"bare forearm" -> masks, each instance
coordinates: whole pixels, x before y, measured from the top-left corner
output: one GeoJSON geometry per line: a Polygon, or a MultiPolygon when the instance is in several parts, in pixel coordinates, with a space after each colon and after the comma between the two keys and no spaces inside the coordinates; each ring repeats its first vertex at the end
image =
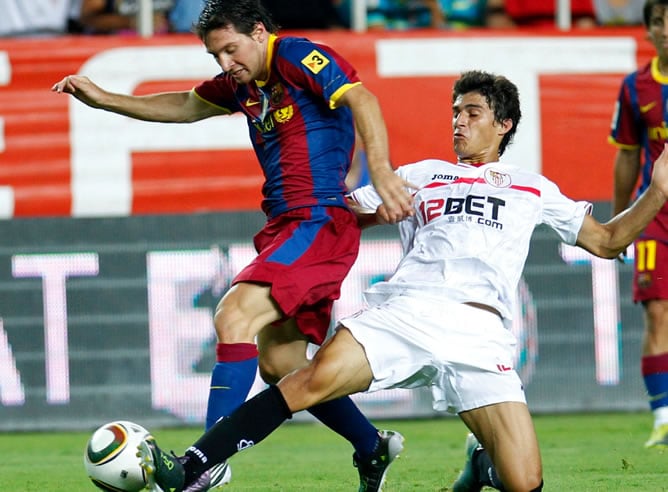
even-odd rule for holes
{"type": "Polygon", "coordinates": [[[98,102],[89,105],[136,119],[147,121],[183,123],[194,121],[183,109],[188,99],[188,92],[181,92],[165,93],[142,96],[136,96],[111,93],[107,92],[98,102]]]}
{"type": "Polygon", "coordinates": [[[631,207],[614,216],[611,220],[604,224],[599,224],[594,218],[586,217],[578,238],[577,244],[598,256],[604,258],[615,258],[621,253],[638,237],[659,211],[666,201],[666,197],[659,187],[652,184],[631,207]]]}
{"type": "Polygon", "coordinates": [[[387,131],[378,100],[373,94],[365,90],[359,98],[357,105],[353,106],[353,113],[357,130],[363,142],[369,170],[373,176],[378,169],[386,169],[391,168],[389,161],[389,147],[387,131]]]}
{"type": "Polygon", "coordinates": [[[625,250],[642,232],[652,220],[665,203],[666,198],[656,186],[650,186],[634,204],[634,205],[614,217],[606,224],[611,230],[608,247],[611,251],[610,257],[614,257],[625,250]]]}
{"type": "Polygon", "coordinates": [[[389,223],[395,223],[414,214],[412,196],[406,189],[415,187],[397,175],[394,171],[389,160],[389,149],[387,131],[381,112],[379,103],[376,97],[362,86],[358,85],[345,92],[338,102],[351,108],[354,117],[358,132],[362,138],[367,157],[368,167],[372,182],[378,194],[386,207],[386,218],[389,223]]]}
{"type": "Polygon", "coordinates": [[[139,96],[116,93],[108,91],[97,85],[86,76],[78,75],[68,75],[51,87],[52,92],[69,94],[90,107],[101,109],[141,120],[161,122],[192,122],[216,114],[223,114],[220,110],[200,100],[191,91],[169,92],[139,96]]]}
{"type": "MultiPolygon", "coordinates": [[[[651,184],[632,206],[614,217],[605,224],[601,224],[590,216],[586,217],[578,235],[578,244],[594,254],[606,258],[613,258],[625,250],[642,232],[664,205],[668,196],[668,144],[664,144],[663,150],[653,165],[651,184]]],[[[624,152],[628,158],[635,149],[631,149],[631,154],[627,151],[621,152],[618,156],[617,165],[624,152]]]]}
{"type": "Polygon", "coordinates": [[[369,172],[374,176],[380,169],[390,169],[387,131],[382,121],[382,117],[378,116],[380,123],[370,119],[362,124],[358,124],[358,130],[364,142],[369,172]]]}

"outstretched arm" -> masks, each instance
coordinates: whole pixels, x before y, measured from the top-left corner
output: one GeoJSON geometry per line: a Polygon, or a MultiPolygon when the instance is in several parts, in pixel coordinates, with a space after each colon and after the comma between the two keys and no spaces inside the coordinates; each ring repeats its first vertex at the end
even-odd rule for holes
{"type": "Polygon", "coordinates": [[[120,94],[107,91],[95,84],[87,76],[69,75],[53,86],[51,91],[70,94],[88,106],[116,113],[140,120],[160,122],[185,123],[197,121],[212,116],[226,113],[221,109],[202,101],[190,91],[174,92],[169,92],[139,96],[120,94]]]}
{"type": "Polygon", "coordinates": [[[577,244],[597,256],[605,258],[614,258],[624,251],[631,242],[636,239],[664,205],[668,196],[668,144],[665,144],[662,152],[655,162],[650,185],[634,204],[629,208],[616,215],[603,225],[591,216],[586,216],[578,235],[577,244]]]}

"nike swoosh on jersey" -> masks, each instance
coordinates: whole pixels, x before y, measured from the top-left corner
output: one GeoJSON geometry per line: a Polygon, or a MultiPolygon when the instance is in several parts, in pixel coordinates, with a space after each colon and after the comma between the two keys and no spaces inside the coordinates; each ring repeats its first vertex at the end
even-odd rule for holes
{"type": "Polygon", "coordinates": [[[639,108],[641,113],[645,113],[649,111],[656,105],[656,101],[653,101],[645,105],[640,106],[639,108]]]}
{"type": "Polygon", "coordinates": [[[258,101],[254,101],[249,98],[248,98],[245,103],[245,106],[248,107],[259,104],[261,103],[258,101]]]}

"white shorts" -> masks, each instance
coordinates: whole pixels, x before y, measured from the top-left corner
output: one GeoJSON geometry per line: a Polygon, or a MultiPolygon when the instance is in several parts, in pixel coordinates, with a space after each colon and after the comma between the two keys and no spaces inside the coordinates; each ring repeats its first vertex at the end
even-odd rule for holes
{"type": "Polygon", "coordinates": [[[434,410],[456,413],[500,402],[526,402],[523,386],[514,366],[516,340],[497,315],[479,308],[422,296],[396,295],[382,303],[340,320],[339,324],[349,329],[356,340],[363,346],[373,374],[369,392],[393,388],[411,388],[428,386],[432,389],[434,410]]]}

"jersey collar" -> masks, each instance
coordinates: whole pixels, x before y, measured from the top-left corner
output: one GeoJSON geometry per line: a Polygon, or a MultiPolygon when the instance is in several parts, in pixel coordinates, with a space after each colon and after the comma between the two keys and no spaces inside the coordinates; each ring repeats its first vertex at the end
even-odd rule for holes
{"type": "Polygon", "coordinates": [[[267,46],[266,67],[267,79],[262,81],[258,80],[257,79],[256,83],[258,87],[263,87],[269,81],[271,74],[271,64],[274,54],[275,43],[278,37],[274,34],[270,34],[267,46]]]}
{"type": "Polygon", "coordinates": [[[668,76],[663,75],[660,71],[659,66],[659,56],[654,56],[651,61],[651,70],[652,78],[657,82],[661,84],[668,84],[668,76]]]}

